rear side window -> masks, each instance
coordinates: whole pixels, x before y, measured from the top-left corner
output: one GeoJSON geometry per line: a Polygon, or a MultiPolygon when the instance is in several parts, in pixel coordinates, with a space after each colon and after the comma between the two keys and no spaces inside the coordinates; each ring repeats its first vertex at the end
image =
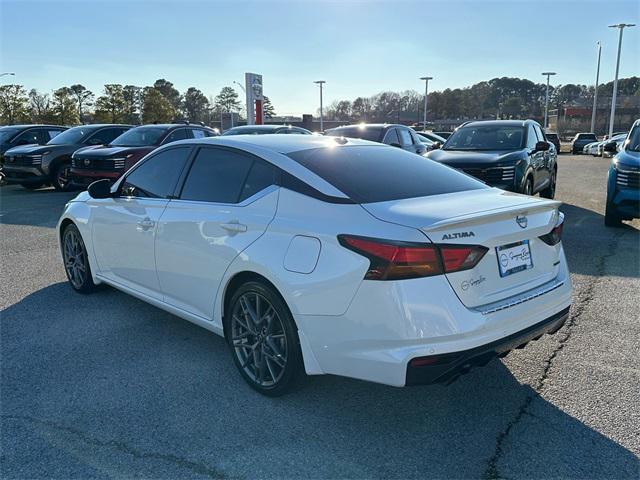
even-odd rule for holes
{"type": "Polygon", "coordinates": [[[397,129],[398,131],[402,146],[408,146],[412,145],[412,139],[410,134],[408,130],[406,129],[397,129]]]}
{"type": "Polygon", "coordinates": [[[180,198],[186,200],[235,204],[249,197],[269,184],[273,183],[273,171],[263,167],[252,156],[228,150],[209,148],[201,148],[195,159],[185,182],[180,198]],[[254,171],[254,162],[257,166],[254,171]]]}
{"type": "Polygon", "coordinates": [[[181,128],[175,130],[168,135],[163,142],[163,144],[165,144],[180,140],[183,140],[189,138],[187,135],[187,129],[185,128],[181,128]]]}
{"type": "Polygon", "coordinates": [[[401,149],[378,146],[348,146],[340,148],[318,148],[289,153],[288,156],[324,179],[358,203],[369,203],[435,195],[487,188],[484,184],[451,168],[401,149]]]}
{"type": "Polygon", "coordinates": [[[177,148],[171,148],[160,152],[147,159],[130,173],[126,178],[121,188],[121,195],[125,196],[159,198],[166,198],[174,193],[175,186],[186,164],[191,148],[189,147],[181,147],[177,148]]]}
{"type": "Polygon", "coordinates": [[[97,132],[90,138],[90,142],[94,144],[98,144],[107,145],[127,130],[129,130],[125,128],[107,128],[101,130],[97,132]]]}
{"type": "Polygon", "coordinates": [[[395,128],[391,128],[386,134],[382,142],[389,145],[394,144],[400,144],[400,140],[399,140],[397,132],[395,128]]]}
{"type": "Polygon", "coordinates": [[[242,190],[240,197],[238,201],[241,202],[273,184],[277,183],[277,169],[269,163],[257,160],[255,160],[247,177],[242,190]]]}

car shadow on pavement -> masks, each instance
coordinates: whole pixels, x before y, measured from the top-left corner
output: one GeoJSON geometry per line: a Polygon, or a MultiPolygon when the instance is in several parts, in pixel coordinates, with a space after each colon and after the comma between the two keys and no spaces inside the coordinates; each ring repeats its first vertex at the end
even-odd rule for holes
{"type": "Polygon", "coordinates": [[[78,195],[79,191],[71,192],[59,192],[51,187],[45,187],[35,190],[27,190],[22,187],[10,185],[0,188],[0,224],[9,225],[23,225],[54,228],[67,202],[78,195]]]}
{"type": "Polygon", "coordinates": [[[565,215],[565,226],[563,232],[563,245],[571,273],[594,276],[608,275],[626,277],[640,277],[640,231],[637,227],[637,221],[632,225],[625,223],[618,228],[604,226],[604,216],[596,212],[569,204],[564,204],[559,208],[565,215]]]}
{"type": "MultiPolygon", "coordinates": [[[[397,388],[330,376],[308,378],[303,389],[280,398],[266,398],[251,390],[240,378],[223,338],[108,287],[92,295],[76,295],[66,283],[57,283],[35,292],[0,313],[1,351],[3,477],[57,476],[71,478],[103,476],[169,478],[183,477],[408,478],[492,478],[496,477],[637,478],[639,463],[634,453],[550,403],[531,385],[521,384],[501,361],[494,361],[449,385],[397,388]]],[[[557,341],[546,336],[537,343],[557,341]]]]}

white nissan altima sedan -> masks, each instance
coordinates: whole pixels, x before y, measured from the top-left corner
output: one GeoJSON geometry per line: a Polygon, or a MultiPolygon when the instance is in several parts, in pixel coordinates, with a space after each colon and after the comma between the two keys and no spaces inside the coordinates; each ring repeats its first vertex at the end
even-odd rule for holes
{"type": "Polygon", "coordinates": [[[334,374],[397,386],[451,381],[464,372],[560,328],[568,317],[572,288],[561,240],[563,216],[558,210],[559,202],[510,193],[490,187],[458,171],[397,148],[360,140],[307,136],[264,135],[203,138],[173,143],[146,156],[113,185],[100,180],[67,204],[58,225],[61,250],[69,282],[76,291],[87,294],[99,283],[107,284],[226,337],[239,372],[252,387],[268,396],[285,393],[305,374],[334,374]]]}

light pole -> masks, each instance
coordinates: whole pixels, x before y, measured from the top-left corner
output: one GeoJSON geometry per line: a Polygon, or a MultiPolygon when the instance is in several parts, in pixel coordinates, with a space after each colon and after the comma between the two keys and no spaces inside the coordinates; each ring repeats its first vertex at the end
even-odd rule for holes
{"type": "Polygon", "coordinates": [[[1,72],[0,77],[5,76],[15,76],[15,73],[13,72],[4,72],[6,73],[2,73],[1,72]]]}
{"type": "Polygon", "coordinates": [[[612,136],[614,128],[614,122],[616,103],[617,91],[619,68],[620,62],[621,50],[623,31],[625,27],[632,27],[636,24],[622,24],[610,25],[609,28],[619,28],[619,40],[618,47],[616,68],[614,81],[613,92],[611,107],[611,112],[609,126],[609,139],[612,136]]]}
{"type": "Polygon", "coordinates": [[[549,90],[549,80],[550,76],[555,75],[556,75],[556,72],[543,72],[542,75],[546,75],[547,77],[546,89],[545,100],[545,106],[544,121],[543,128],[546,130],[548,126],[547,122],[548,120],[548,112],[549,90]]]}
{"type": "Polygon", "coordinates": [[[424,107],[423,126],[423,130],[425,130],[426,132],[427,126],[427,116],[428,94],[428,82],[434,78],[432,77],[426,76],[424,77],[420,77],[420,80],[424,80],[425,82],[425,86],[424,107]]]}
{"type": "Polygon", "coordinates": [[[314,81],[315,84],[319,85],[320,89],[320,129],[321,133],[324,129],[323,128],[323,85],[327,82],[323,80],[318,80],[320,81],[314,81]]]}
{"type": "Polygon", "coordinates": [[[598,55],[596,77],[594,95],[590,132],[595,133],[595,125],[597,105],[597,93],[599,82],[599,72],[600,68],[601,52],[602,46],[600,41],[597,42],[598,50],[598,55]]]}

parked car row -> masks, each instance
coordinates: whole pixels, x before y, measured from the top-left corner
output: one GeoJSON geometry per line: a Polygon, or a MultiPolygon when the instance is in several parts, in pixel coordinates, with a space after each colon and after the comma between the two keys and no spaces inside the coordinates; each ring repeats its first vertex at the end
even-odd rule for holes
{"type": "Polygon", "coordinates": [[[214,136],[218,134],[214,129],[200,125],[185,123],[176,124],[135,126],[116,124],[104,124],[84,125],[70,128],[46,126],[19,126],[24,132],[12,132],[19,129],[15,127],[2,127],[0,131],[10,133],[15,137],[8,137],[8,147],[0,160],[4,179],[8,183],[19,184],[28,189],[36,189],[48,184],[53,185],[56,190],[65,191],[86,186],[94,180],[105,178],[115,180],[144,156],[160,146],[179,140],[214,136]]]}

